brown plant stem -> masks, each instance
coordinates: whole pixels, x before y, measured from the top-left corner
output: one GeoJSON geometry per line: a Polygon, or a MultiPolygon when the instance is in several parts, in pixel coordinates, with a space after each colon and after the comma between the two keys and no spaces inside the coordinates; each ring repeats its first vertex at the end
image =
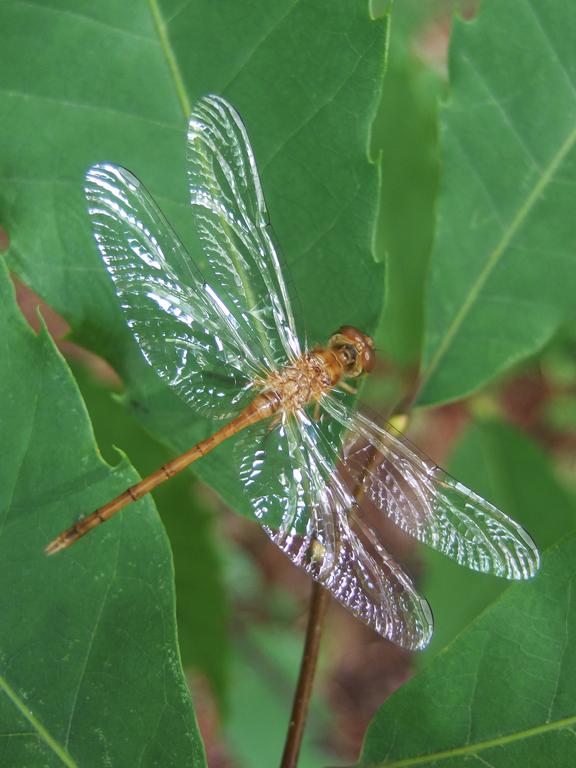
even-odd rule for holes
{"type": "Polygon", "coordinates": [[[296,768],[312,692],[320,645],[323,622],[328,600],[328,593],[318,582],[313,581],[312,586],[308,619],[304,648],[300,668],[298,681],[293,701],[291,715],[283,753],[280,768],[296,768]]]}
{"type": "MultiPolygon", "coordinates": [[[[320,644],[324,618],[328,602],[329,594],[318,582],[313,581],[312,586],[307,627],[297,686],[294,696],[290,721],[280,768],[296,768],[312,692],[320,644]]],[[[368,455],[365,468],[361,476],[357,479],[353,494],[357,502],[361,502],[365,494],[364,481],[368,470],[373,469],[379,455],[373,446],[370,454],[368,455]]],[[[397,430],[403,433],[407,427],[408,416],[405,411],[392,417],[390,421],[397,430]]]]}

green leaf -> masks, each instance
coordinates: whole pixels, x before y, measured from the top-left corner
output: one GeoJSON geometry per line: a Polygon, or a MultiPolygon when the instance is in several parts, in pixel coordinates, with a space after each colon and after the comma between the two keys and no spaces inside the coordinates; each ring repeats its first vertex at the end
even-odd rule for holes
{"type": "MultiPolygon", "coordinates": [[[[526,528],[542,550],[576,527],[576,499],[561,486],[555,475],[551,461],[540,447],[525,435],[512,427],[500,422],[492,421],[476,424],[469,428],[458,445],[450,463],[450,470],[461,480],[497,505],[526,528]]],[[[431,644],[421,658],[425,661],[443,647],[507,587],[507,582],[498,578],[476,574],[461,567],[429,548],[421,548],[426,562],[426,578],[422,589],[434,610],[435,630],[431,644]]]]}
{"type": "MultiPolygon", "coordinates": [[[[213,519],[204,506],[190,472],[185,472],[154,491],[154,501],[168,533],[174,561],[179,645],[184,667],[192,666],[205,674],[218,698],[221,708],[225,709],[227,696],[229,656],[228,639],[228,613],[221,564],[213,532],[213,519]]],[[[118,455],[115,446],[127,454],[140,476],[145,477],[170,458],[170,452],[150,437],[110,390],[97,381],[83,369],[75,365],[74,373],[93,423],[98,445],[105,459],[115,463],[118,455]]]]}
{"type": "Polygon", "coordinates": [[[441,78],[416,59],[412,46],[415,30],[430,13],[430,6],[403,2],[396,5],[393,15],[390,47],[380,106],[373,128],[372,143],[374,154],[380,154],[382,184],[380,213],[376,241],[377,250],[382,260],[386,260],[386,304],[375,338],[380,355],[389,356],[397,366],[416,365],[420,359],[424,319],[423,315],[424,291],[433,232],[433,208],[438,173],[436,152],[437,136],[436,103],[444,87],[441,78]]]}
{"type": "MultiPolygon", "coordinates": [[[[163,2],[96,3],[55,0],[1,5],[0,22],[6,43],[0,48],[0,90],[4,118],[0,123],[1,209],[11,238],[10,264],[18,274],[71,323],[74,338],[108,358],[128,385],[129,398],[144,426],[176,450],[183,450],[214,429],[199,420],[162,384],[144,362],[123,321],[112,286],[94,246],[82,193],[83,175],[91,163],[107,160],[129,167],[149,187],[187,244],[194,260],[203,261],[193,232],[185,187],[184,150],[187,111],[196,98],[210,91],[224,95],[242,114],[253,143],[274,228],[289,267],[289,291],[298,290],[297,314],[311,344],[321,341],[345,322],[373,331],[381,308],[384,285],[382,267],[373,261],[372,235],[377,209],[378,173],[367,156],[370,125],[377,106],[384,55],[386,20],[371,20],[367,2],[334,0],[328,14],[323,0],[296,3],[286,0],[163,2]]],[[[214,486],[236,510],[248,511],[226,448],[198,463],[197,473],[214,486]]]]}
{"type": "MultiPolygon", "coordinates": [[[[367,2],[336,0],[328,7],[320,0],[297,4],[290,0],[161,2],[103,0],[96,4],[81,0],[0,3],[0,25],[5,43],[0,47],[0,215],[11,238],[10,266],[71,323],[73,339],[105,356],[125,380],[129,405],[142,425],[174,450],[185,449],[215,428],[199,420],[158,379],[146,365],[122,319],[114,291],[94,246],[82,191],[84,173],[92,163],[106,160],[130,167],[151,190],[180,233],[195,261],[204,259],[192,230],[185,184],[184,151],[187,113],[193,100],[207,92],[222,93],[241,111],[253,142],[272,221],[290,271],[290,291],[301,293],[295,309],[311,343],[322,340],[342,323],[354,323],[371,332],[380,313],[384,286],[382,267],[373,261],[372,232],[376,215],[378,175],[367,154],[370,125],[377,104],[384,56],[386,21],[371,21],[367,2]]],[[[143,536],[138,520],[144,514],[133,506],[123,518],[76,545],[65,562],[88,563],[100,574],[99,558],[128,538],[143,536]]],[[[230,457],[230,448],[198,463],[199,472],[237,509],[248,511],[230,457]]],[[[114,473],[114,487],[92,487],[91,477],[86,482],[85,497],[60,507],[44,538],[94,506],[93,492],[103,501],[127,485],[126,471],[114,473]]],[[[130,589],[136,605],[148,598],[144,616],[169,597],[167,584],[160,579],[135,598],[136,583],[130,589]]],[[[78,577],[67,582],[68,594],[84,595],[85,585],[78,577]]],[[[183,737],[182,718],[173,717],[175,750],[183,737]]],[[[61,443],[70,440],[68,420],[62,420],[58,433],[61,443]]],[[[163,537],[159,552],[147,553],[152,564],[166,551],[163,537]]],[[[69,390],[60,390],[58,403],[66,410],[69,390]]],[[[186,764],[168,753],[160,764],[186,764]]],[[[120,566],[142,562],[130,552],[120,566]]],[[[138,667],[148,672],[149,662],[137,656],[138,667]]],[[[117,759],[114,764],[137,764],[135,759],[117,759]]]]}
{"type": "Polygon", "coordinates": [[[483,3],[476,21],[455,23],[450,52],[451,96],[441,118],[443,177],[438,205],[437,226],[427,297],[427,316],[420,404],[432,404],[464,396],[519,360],[541,349],[562,323],[574,317],[576,220],[573,215],[576,179],[576,20],[570,0],[546,3],[533,0],[483,3]]]}
{"type": "Polygon", "coordinates": [[[369,728],[359,765],[365,768],[379,766],[433,766],[488,765],[498,768],[514,766],[570,766],[576,763],[576,742],[574,738],[576,723],[576,604],[572,598],[576,582],[576,535],[571,535],[544,555],[541,573],[530,582],[510,586],[498,602],[481,616],[423,671],[391,697],[379,711],[369,728]]]}
{"type": "Polygon", "coordinates": [[[85,545],[49,558],[42,551],[52,537],[82,511],[90,511],[138,479],[125,459],[113,470],[101,458],[81,399],[70,374],[45,330],[35,337],[18,310],[4,265],[0,277],[0,357],[3,374],[0,380],[0,421],[4,438],[0,460],[0,582],[2,586],[0,634],[0,728],[2,735],[1,763],[7,766],[158,765],[204,766],[203,750],[180,662],[176,636],[172,562],[167,539],[150,499],[138,502],[129,526],[123,515],[85,545]]]}

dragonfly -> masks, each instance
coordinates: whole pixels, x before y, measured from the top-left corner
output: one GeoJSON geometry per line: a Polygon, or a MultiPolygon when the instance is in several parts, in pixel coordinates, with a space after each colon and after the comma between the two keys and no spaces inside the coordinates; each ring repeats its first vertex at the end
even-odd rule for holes
{"type": "Polygon", "coordinates": [[[211,94],[197,101],[187,126],[186,163],[190,205],[205,261],[202,270],[192,259],[145,187],[126,169],[108,162],[92,166],[85,177],[85,193],[97,247],[114,287],[127,324],[148,364],[197,414],[224,421],[220,429],[57,536],[45,549],[49,555],[65,549],[118,512],[234,436],[234,456],[239,478],[256,518],[272,541],[298,566],[323,586],[356,617],[393,642],[408,649],[423,649],[431,638],[433,623],[431,609],[403,568],[388,553],[374,529],[363,520],[362,509],[369,504],[411,536],[473,570],[512,579],[530,579],[539,568],[539,553],[532,539],[519,524],[437,466],[390,426],[384,427],[355,406],[352,382],[371,372],[376,358],[371,336],[348,324],[339,328],[323,346],[308,347],[300,343],[278,251],[273,237],[254,154],[244,125],[237,111],[224,99],[211,94]]]}

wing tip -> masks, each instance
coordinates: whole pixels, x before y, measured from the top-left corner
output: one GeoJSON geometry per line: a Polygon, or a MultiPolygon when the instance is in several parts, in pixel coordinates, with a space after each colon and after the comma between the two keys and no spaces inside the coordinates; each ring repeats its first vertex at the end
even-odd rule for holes
{"type": "Polygon", "coordinates": [[[429,644],[434,632],[434,620],[431,606],[426,599],[418,594],[418,602],[414,607],[414,611],[409,621],[398,619],[383,626],[370,622],[365,622],[382,636],[391,642],[411,652],[416,651],[423,651],[429,644]]]}
{"type": "Polygon", "coordinates": [[[539,570],[541,565],[541,556],[538,549],[530,537],[528,537],[531,545],[527,549],[527,556],[523,562],[524,568],[521,569],[521,572],[517,578],[520,580],[526,580],[535,577],[539,570]]]}
{"type": "Polygon", "coordinates": [[[101,186],[104,183],[115,183],[122,182],[123,184],[131,186],[137,189],[141,186],[141,182],[135,175],[125,168],[110,162],[99,162],[89,167],[85,174],[85,189],[101,186]]]}
{"type": "Polygon", "coordinates": [[[210,132],[210,126],[223,121],[232,120],[238,127],[243,128],[243,122],[238,112],[226,99],[219,95],[210,93],[203,96],[195,102],[190,114],[188,122],[187,137],[189,142],[210,132]]]}

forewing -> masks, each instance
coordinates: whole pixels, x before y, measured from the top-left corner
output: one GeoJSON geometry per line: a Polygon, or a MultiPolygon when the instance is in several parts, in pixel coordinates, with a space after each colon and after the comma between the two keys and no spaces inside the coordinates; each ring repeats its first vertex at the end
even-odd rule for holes
{"type": "Polygon", "coordinates": [[[85,191],[97,246],[115,287],[124,316],[146,359],[160,377],[176,390],[183,400],[210,417],[226,417],[238,412],[251,396],[251,383],[262,372],[250,334],[244,334],[234,317],[210,284],[204,280],[154,201],[140,182],[129,171],[111,164],[94,165],[86,175],[85,191]]]}
{"type": "Polygon", "coordinates": [[[340,482],[319,429],[303,412],[290,417],[272,430],[259,426],[251,428],[240,437],[236,447],[242,481],[258,518],[267,534],[293,562],[329,590],[338,601],[381,635],[404,647],[412,649],[423,648],[429,641],[432,631],[432,617],[427,603],[418,594],[409,578],[382,547],[374,535],[355,518],[355,499],[340,482]]]}
{"type": "Polygon", "coordinates": [[[354,412],[330,395],[322,399],[323,408],[349,432],[344,439],[343,462],[339,473],[349,481],[361,484],[366,497],[407,533],[471,569],[512,579],[531,578],[539,568],[539,553],[528,533],[516,522],[445,472],[413,447],[390,425],[385,429],[359,412],[354,412]]]}
{"type": "Polygon", "coordinates": [[[274,245],[262,190],[253,153],[246,131],[238,114],[225,100],[215,96],[206,96],[195,105],[189,121],[187,162],[190,196],[197,231],[202,241],[208,263],[207,278],[219,286],[236,321],[242,328],[247,326],[252,330],[263,361],[268,368],[279,367],[300,354],[292,312],[279,258],[274,245]]]}

